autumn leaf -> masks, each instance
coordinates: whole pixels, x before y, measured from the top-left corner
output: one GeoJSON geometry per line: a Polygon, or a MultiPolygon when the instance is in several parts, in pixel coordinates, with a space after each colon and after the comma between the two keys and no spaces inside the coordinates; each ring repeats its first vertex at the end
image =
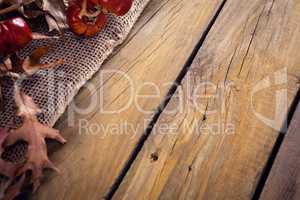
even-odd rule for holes
{"type": "Polygon", "coordinates": [[[28,56],[24,59],[20,59],[16,54],[12,55],[1,64],[0,65],[0,75],[8,74],[12,76],[12,77],[16,77],[20,76],[18,74],[22,73],[26,76],[31,76],[40,70],[45,69],[52,68],[61,64],[63,64],[63,60],[61,59],[58,60],[54,62],[48,63],[41,63],[41,58],[48,52],[49,48],[50,47],[39,47],[29,56],[28,56]]]}
{"type": "MultiPolygon", "coordinates": [[[[24,173],[16,182],[8,187],[6,192],[5,193],[4,200],[13,200],[20,194],[25,181],[26,176],[24,173]]],[[[0,198],[1,200],[1,196],[0,198]]]]}
{"type": "MultiPolygon", "coordinates": [[[[25,177],[27,171],[32,171],[31,182],[33,184],[34,192],[39,187],[44,168],[48,168],[59,171],[49,159],[47,153],[47,149],[45,139],[48,138],[56,140],[63,144],[67,141],[60,135],[59,131],[40,123],[37,118],[36,115],[41,112],[40,108],[35,104],[32,98],[20,91],[20,89],[15,82],[14,89],[14,98],[17,109],[17,115],[23,119],[22,125],[18,128],[14,130],[0,129],[0,170],[0,174],[8,178],[8,180],[0,184],[0,199],[4,198],[8,200],[11,200],[20,193],[25,177]],[[21,140],[28,143],[28,150],[26,160],[26,162],[22,164],[16,164],[3,160],[1,156],[4,151],[4,146],[10,146],[21,140]],[[14,180],[20,176],[22,177],[17,180],[14,180]]],[[[19,59],[18,57],[14,57],[14,59],[6,59],[0,66],[1,75],[9,73],[19,79],[17,72],[21,70],[23,74],[30,76],[37,72],[38,70],[51,67],[61,63],[61,60],[54,63],[46,64],[41,64],[40,60],[48,51],[49,47],[40,47],[29,56],[23,60],[19,59]],[[16,65],[19,68],[16,72],[16,65]]]]}
{"type": "Polygon", "coordinates": [[[21,67],[23,71],[26,75],[30,75],[29,76],[34,74],[38,71],[42,69],[46,69],[54,67],[59,65],[63,63],[63,60],[61,59],[57,60],[56,62],[48,63],[45,64],[41,63],[41,58],[48,52],[49,48],[50,47],[39,47],[29,56],[24,59],[22,64],[21,67]]]}
{"type": "Polygon", "coordinates": [[[68,29],[68,25],[66,17],[66,6],[63,0],[0,0],[7,4],[11,5],[11,7],[10,11],[17,10],[25,17],[28,18],[35,18],[39,16],[44,15],[50,32],[51,31],[56,30],[60,32],[64,29],[68,29]]]}
{"type": "Polygon", "coordinates": [[[60,134],[58,130],[52,128],[42,124],[39,122],[36,116],[40,111],[39,107],[34,103],[33,99],[22,92],[20,90],[16,85],[15,88],[14,97],[18,111],[18,116],[22,117],[23,123],[18,129],[12,130],[6,140],[6,145],[11,145],[15,143],[20,140],[22,140],[28,143],[28,147],[27,158],[25,163],[18,171],[18,175],[24,174],[28,171],[32,172],[31,178],[31,182],[33,186],[34,193],[40,185],[40,180],[43,174],[43,170],[47,168],[52,170],[59,171],[49,159],[47,153],[47,148],[45,140],[47,138],[56,140],[63,144],[67,142],[60,134]]]}
{"type": "Polygon", "coordinates": [[[48,25],[49,31],[56,30],[60,31],[64,29],[68,28],[68,26],[66,16],[66,7],[63,1],[64,0],[42,0],[41,9],[42,10],[46,12],[46,16],[45,17],[48,25]]]}
{"type": "MultiPolygon", "coordinates": [[[[9,178],[12,178],[14,175],[16,171],[16,165],[13,163],[6,161],[3,160],[1,156],[0,159],[0,171],[1,175],[3,175],[9,178]]],[[[4,148],[3,146],[4,142],[8,136],[8,131],[5,129],[1,128],[0,131],[0,155],[2,156],[3,151],[4,153],[4,148]]]]}
{"type": "Polygon", "coordinates": [[[11,162],[6,161],[2,159],[2,155],[4,151],[4,147],[3,146],[6,139],[8,135],[8,130],[6,129],[1,128],[0,131],[0,174],[8,179],[6,181],[2,181],[0,187],[0,199],[1,199],[5,196],[5,192],[15,178],[16,174],[17,171],[19,166],[18,165],[11,162]]]}
{"type": "Polygon", "coordinates": [[[32,6],[35,5],[37,0],[0,0],[0,5],[4,4],[10,5],[0,10],[0,14],[2,15],[7,14],[16,10],[24,16],[24,17],[29,18],[33,18],[39,16],[44,13],[37,7],[35,8],[32,6]]]}

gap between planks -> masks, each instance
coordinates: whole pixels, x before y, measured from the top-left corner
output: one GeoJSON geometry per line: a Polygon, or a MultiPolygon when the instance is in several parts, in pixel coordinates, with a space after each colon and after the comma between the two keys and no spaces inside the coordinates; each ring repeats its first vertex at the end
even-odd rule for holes
{"type": "Polygon", "coordinates": [[[260,195],[257,199],[266,200],[284,200],[282,199],[291,200],[296,200],[300,198],[299,191],[299,173],[298,173],[300,165],[299,160],[299,155],[300,151],[299,144],[299,132],[300,128],[299,124],[300,114],[300,103],[299,98],[300,89],[298,95],[298,106],[295,102],[295,108],[290,124],[278,153],[276,157],[271,170],[268,174],[267,180],[265,181],[263,190],[260,195]]]}
{"type": "MultiPolygon", "coordinates": [[[[142,151],[131,168],[121,186],[114,197],[128,199],[136,196],[143,197],[150,193],[157,197],[162,194],[166,197],[175,197],[182,190],[190,192],[189,197],[196,194],[201,189],[200,197],[222,197],[251,198],[276,140],[280,131],[280,126],[278,132],[265,126],[250,114],[247,113],[244,105],[248,105],[247,100],[240,110],[237,104],[236,119],[238,124],[243,116],[246,122],[242,124],[246,129],[240,129],[240,134],[235,136],[230,143],[225,143],[222,138],[213,140],[216,144],[210,148],[216,146],[218,151],[203,149],[202,157],[204,153],[208,163],[204,163],[202,173],[196,170],[192,170],[196,164],[203,166],[201,156],[195,165],[196,153],[191,159],[185,158],[190,151],[180,154],[188,144],[194,144],[193,141],[187,143],[188,138],[183,137],[175,140],[166,139],[162,136],[157,138],[157,145],[153,148],[155,134],[151,134],[142,151]],[[213,164],[217,165],[217,169],[211,173],[204,171],[211,169],[213,164]],[[150,163],[149,157],[152,152],[156,162],[150,163]],[[168,142],[174,143],[173,147],[168,147],[163,151],[168,142]],[[227,147],[225,153],[220,150],[223,145],[227,147]],[[175,162],[176,158],[185,160],[180,163],[175,162]],[[182,156],[173,155],[173,150],[182,156]],[[199,188],[199,183],[202,183],[202,188],[199,188]],[[206,151],[213,153],[207,155],[206,151]],[[147,142],[152,138],[153,142],[147,142]],[[224,155],[227,151],[226,160],[224,155]],[[169,162],[165,165],[167,158],[169,162]],[[236,172],[235,176],[230,174],[236,172]],[[148,193],[143,192],[148,189],[148,193]]],[[[239,98],[247,98],[248,88],[239,87],[244,82],[238,82],[248,80],[248,84],[255,83],[263,77],[271,76],[273,71],[278,72],[276,68],[283,66],[289,66],[289,83],[288,88],[292,97],[287,101],[293,100],[297,92],[296,85],[298,74],[296,53],[299,39],[296,34],[298,23],[295,23],[297,12],[287,12],[283,4],[289,1],[279,2],[258,0],[249,2],[243,0],[240,4],[244,3],[244,7],[235,1],[228,1],[227,14],[220,16],[222,22],[215,26],[213,33],[206,41],[211,41],[202,50],[208,49],[199,55],[199,63],[195,63],[195,74],[203,75],[201,69],[206,66],[213,68],[218,66],[219,73],[214,73],[216,81],[225,78],[224,82],[233,81],[239,86],[233,89],[239,94],[239,98]],[[212,42],[217,39],[225,42],[215,48],[212,42]],[[222,26],[235,23],[236,27],[228,30],[222,26]],[[235,8],[242,8],[240,12],[247,14],[243,16],[236,12],[235,8]],[[273,36],[274,32],[280,35],[280,40],[275,40],[273,36]],[[248,75],[236,79],[235,75],[236,71],[240,75],[248,75]],[[285,26],[279,26],[284,21],[285,26]],[[289,56],[287,61],[284,56],[289,56]],[[208,58],[216,58],[212,61],[208,58]],[[295,31],[284,31],[286,29],[295,31]],[[284,17],[285,20],[278,20],[284,17]],[[282,46],[287,47],[282,50],[282,46]],[[293,38],[288,40],[285,38],[293,38]]],[[[263,95],[257,102],[258,109],[266,114],[271,114],[272,102],[271,95],[268,93],[263,95]]],[[[205,137],[201,140],[195,136],[195,140],[199,141],[199,149],[207,142],[205,137]]],[[[190,132],[191,131],[179,128],[178,133],[190,132]]],[[[173,120],[166,118],[165,122],[172,124],[173,120]]],[[[214,117],[203,120],[213,122],[214,117]]],[[[193,122],[193,116],[185,121],[193,122]]],[[[198,112],[199,122],[202,116],[198,112]]],[[[187,116],[179,116],[178,119],[185,118],[187,116]]],[[[176,97],[173,103],[176,104],[176,97]]],[[[226,13],[226,9],[221,13],[226,13]]],[[[159,124],[159,120],[155,125],[159,124]]]]}
{"type": "Polygon", "coordinates": [[[129,158],[125,164],[119,175],[109,191],[105,196],[104,199],[112,199],[114,195],[118,189],[127,173],[134,162],[149,136],[150,136],[153,128],[163,111],[167,106],[179,86],[186,75],[194,60],[198,52],[202,46],[208,35],[213,26],[217,20],[218,17],[222,11],[227,1],[228,0],[223,0],[223,1],[217,10],[215,14],[209,23],[207,27],[201,36],[198,42],[186,62],[171,88],[170,89],[165,98],[159,106],[156,111],[153,117],[148,126],[145,130],[144,133],[133,150],[129,158]]]}
{"type": "MultiPolygon", "coordinates": [[[[73,119],[73,124],[68,124],[68,111],[63,115],[56,125],[68,141],[68,145],[51,151],[51,158],[61,170],[60,176],[52,173],[45,177],[44,183],[36,195],[37,199],[100,199],[107,193],[122,169],[145,129],[143,124],[147,120],[146,128],[155,111],[167,94],[171,86],[167,84],[161,88],[161,94],[157,99],[149,101],[143,99],[138,102],[147,113],[140,112],[136,106],[131,106],[119,114],[103,114],[100,110],[100,105],[97,104],[95,109],[86,114],[77,113],[69,106],[73,119]],[[92,135],[82,132],[77,122],[82,119],[86,120],[92,125],[104,126],[112,124],[120,124],[129,123],[137,128],[122,138],[110,133],[103,138],[103,131],[93,131],[92,135]]],[[[134,82],[133,88],[146,82],[152,82],[158,85],[165,83],[173,83],[199,39],[222,2],[222,0],[213,1],[201,0],[197,1],[189,0],[184,1],[176,0],[169,0],[153,17],[153,13],[167,0],[151,0],[150,7],[142,16],[137,25],[142,27],[130,41],[119,51],[118,56],[114,56],[102,66],[102,70],[117,70],[127,73],[134,82]],[[149,17],[152,19],[146,25],[142,26],[149,17]],[[173,53],[169,52],[171,48],[173,53]]],[[[121,79],[117,74],[112,76],[107,73],[105,77],[100,71],[88,82],[96,87],[91,91],[83,87],[73,101],[76,107],[85,108],[89,106],[89,102],[103,94],[102,90],[106,92],[101,102],[105,109],[117,109],[127,103],[128,99],[127,93],[122,93],[128,86],[128,82],[125,78],[121,79]]],[[[142,92],[152,92],[147,88],[143,88],[142,92]]],[[[137,96],[137,90],[132,94],[137,96]]]]}
{"type": "Polygon", "coordinates": [[[294,117],[296,117],[297,106],[300,105],[300,89],[299,89],[296,96],[291,105],[287,116],[286,123],[284,123],[288,126],[282,128],[282,130],[279,134],[274,146],[272,150],[269,158],[263,171],[259,181],[257,185],[257,187],[252,198],[252,200],[259,200],[266,185],[266,183],[269,178],[272,168],[280,150],[281,149],[284,142],[285,141],[287,132],[291,125],[291,122],[294,117]]]}

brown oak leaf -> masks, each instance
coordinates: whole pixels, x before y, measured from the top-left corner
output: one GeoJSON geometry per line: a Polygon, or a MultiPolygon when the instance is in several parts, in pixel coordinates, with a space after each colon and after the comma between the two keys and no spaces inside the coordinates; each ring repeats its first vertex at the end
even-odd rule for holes
{"type": "Polygon", "coordinates": [[[3,200],[13,200],[20,194],[25,181],[26,176],[25,175],[24,173],[20,178],[20,179],[15,182],[14,184],[10,185],[10,188],[9,186],[6,192],[3,200]]]}
{"type": "MultiPolygon", "coordinates": [[[[18,169],[19,165],[3,160],[1,156],[0,158],[0,173],[1,175],[6,177],[7,179],[6,181],[2,181],[1,183],[0,190],[0,198],[1,200],[4,196],[4,194],[7,189],[10,185],[13,180],[15,179],[16,173],[18,169]]],[[[3,145],[8,135],[8,131],[5,129],[1,128],[0,131],[0,157],[4,151],[4,149],[3,145]]]]}
{"type": "Polygon", "coordinates": [[[15,101],[18,108],[18,115],[23,119],[23,123],[18,129],[12,130],[6,140],[6,145],[10,145],[15,143],[20,140],[26,141],[28,145],[27,159],[25,164],[18,171],[18,175],[24,174],[29,171],[31,172],[31,182],[33,185],[33,191],[36,191],[40,184],[40,180],[43,174],[43,170],[47,168],[52,170],[59,171],[49,159],[47,153],[47,148],[45,140],[47,138],[56,140],[63,144],[67,142],[60,134],[58,130],[52,128],[42,124],[39,122],[36,116],[40,111],[39,107],[34,103],[33,99],[22,92],[20,90],[16,85],[15,88],[15,101]]]}

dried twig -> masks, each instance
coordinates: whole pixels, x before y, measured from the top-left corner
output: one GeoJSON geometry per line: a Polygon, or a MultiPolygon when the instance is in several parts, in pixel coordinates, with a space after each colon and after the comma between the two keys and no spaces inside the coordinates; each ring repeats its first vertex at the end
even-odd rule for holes
{"type": "Polygon", "coordinates": [[[20,3],[14,4],[8,7],[1,10],[0,11],[0,15],[3,15],[16,10],[23,6],[30,4],[36,1],[37,0],[24,0],[24,1],[20,3]]]}

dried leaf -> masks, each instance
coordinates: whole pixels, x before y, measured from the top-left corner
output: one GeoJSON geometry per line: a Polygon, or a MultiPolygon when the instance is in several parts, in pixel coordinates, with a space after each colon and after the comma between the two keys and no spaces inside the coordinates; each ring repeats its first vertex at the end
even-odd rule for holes
{"type": "Polygon", "coordinates": [[[59,30],[59,31],[61,30],[58,25],[54,18],[52,16],[48,15],[46,15],[45,18],[48,25],[48,28],[50,32],[54,30],[59,30]]]}
{"type": "Polygon", "coordinates": [[[21,7],[19,11],[21,12],[24,17],[31,19],[31,18],[35,18],[41,16],[45,14],[46,13],[38,8],[39,7],[32,6],[28,5],[30,6],[25,6],[21,7]]]}
{"type": "Polygon", "coordinates": [[[2,2],[10,5],[19,4],[23,2],[23,0],[2,0],[2,2]]]}
{"type": "Polygon", "coordinates": [[[60,59],[57,61],[52,63],[44,64],[40,63],[41,58],[48,52],[49,48],[50,47],[39,47],[34,51],[32,55],[24,59],[23,63],[22,64],[22,68],[25,73],[25,74],[29,75],[29,76],[34,74],[38,71],[42,69],[45,69],[54,67],[63,63],[63,61],[64,60],[60,59]]]}
{"type": "Polygon", "coordinates": [[[1,156],[4,151],[4,149],[3,145],[8,136],[8,131],[5,129],[1,128],[0,131],[0,171],[1,175],[5,176],[8,180],[4,182],[0,185],[0,199],[1,199],[5,196],[4,194],[7,189],[10,185],[14,179],[19,166],[16,164],[6,161],[3,160],[1,156]]]}
{"type": "Polygon", "coordinates": [[[5,193],[4,200],[12,200],[20,194],[25,181],[25,179],[26,175],[24,173],[17,182],[10,186],[5,193]]]}
{"type": "Polygon", "coordinates": [[[6,57],[3,61],[3,63],[0,63],[0,75],[3,75],[12,70],[12,64],[11,59],[7,58],[6,57]]]}
{"type": "Polygon", "coordinates": [[[22,60],[16,55],[15,54],[10,57],[9,61],[7,61],[1,65],[0,66],[0,71],[3,75],[4,74],[9,72],[11,76],[18,76],[15,74],[19,73],[23,73],[27,76],[31,76],[37,72],[42,69],[46,69],[54,67],[59,65],[63,63],[62,59],[57,60],[56,62],[48,63],[45,64],[41,63],[41,58],[48,52],[49,48],[50,47],[39,47],[29,56],[22,60]]]}
{"type": "MultiPolygon", "coordinates": [[[[18,166],[13,163],[5,161],[0,157],[0,169],[0,173],[8,178],[13,178],[15,174],[17,167],[18,166]]],[[[1,156],[4,151],[4,149],[3,145],[8,136],[8,131],[5,129],[1,128],[0,131],[0,156],[1,156]]]]}
{"type": "Polygon", "coordinates": [[[1,174],[9,178],[14,178],[15,173],[17,168],[17,165],[13,163],[6,161],[5,161],[2,159],[0,159],[0,166],[1,174]]]}
{"type": "Polygon", "coordinates": [[[49,31],[56,30],[60,32],[64,29],[68,28],[68,25],[66,17],[66,4],[65,6],[64,0],[3,0],[3,2],[8,4],[13,5],[14,8],[10,11],[14,10],[18,10],[24,17],[29,18],[35,18],[41,15],[45,15],[45,18],[48,25],[49,31]]]}
{"type": "Polygon", "coordinates": [[[35,115],[41,113],[41,111],[39,107],[35,104],[31,97],[28,96],[21,92],[19,88],[16,86],[15,85],[14,92],[14,97],[16,105],[17,109],[18,107],[17,114],[17,115],[25,118],[25,116],[30,116],[34,118],[35,118],[35,115]]]}
{"type": "Polygon", "coordinates": [[[47,13],[46,16],[46,20],[48,24],[49,31],[56,30],[60,31],[63,29],[69,28],[68,27],[66,16],[66,7],[63,1],[64,0],[43,0],[42,6],[41,9],[47,13]]]}
{"type": "Polygon", "coordinates": [[[34,192],[39,187],[41,178],[43,173],[43,169],[47,168],[59,171],[49,159],[47,153],[47,149],[45,139],[47,138],[54,139],[58,141],[63,144],[67,141],[60,135],[59,131],[52,128],[44,125],[39,122],[35,115],[41,111],[32,99],[32,98],[21,92],[19,88],[15,86],[15,98],[16,104],[18,108],[18,114],[23,120],[23,124],[18,129],[12,130],[7,138],[6,142],[7,146],[13,144],[20,140],[27,141],[28,145],[27,159],[25,165],[18,170],[18,175],[24,174],[28,171],[32,172],[31,182],[33,183],[34,192]]]}
{"type": "MultiPolygon", "coordinates": [[[[34,5],[37,0],[3,0],[3,3],[10,5],[10,6],[2,10],[1,9],[1,14],[4,14],[17,10],[24,16],[29,18],[29,16],[33,16],[34,15],[29,13],[35,13],[39,10],[38,7],[31,7],[31,5],[34,5]],[[26,8],[28,9],[25,9],[26,8]]],[[[35,14],[34,14],[35,16],[37,15],[35,14]]]]}

